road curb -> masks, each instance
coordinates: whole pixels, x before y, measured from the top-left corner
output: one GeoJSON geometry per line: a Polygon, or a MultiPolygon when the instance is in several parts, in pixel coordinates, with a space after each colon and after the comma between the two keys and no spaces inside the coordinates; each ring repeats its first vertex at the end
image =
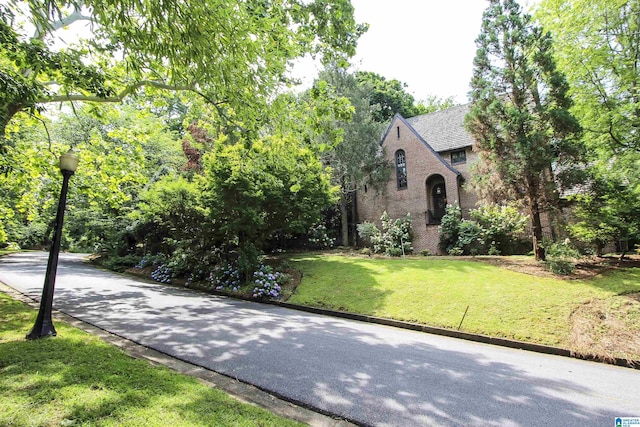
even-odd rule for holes
{"type": "MultiPolygon", "coordinates": [[[[306,306],[276,301],[264,301],[263,303],[315,314],[319,314],[363,322],[384,325],[399,328],[455,338],[482,343],[552,355],[567,357],[630,368],[640,370],[640,361],[620,358],[606,358],[598,355],[578,353],[562,348],[503,338],[471,333],[450,329],[434,327],[421,324],[371,316],[306,306]]],[[[248,297],[246,300],[252,301],[248,297]]]]}

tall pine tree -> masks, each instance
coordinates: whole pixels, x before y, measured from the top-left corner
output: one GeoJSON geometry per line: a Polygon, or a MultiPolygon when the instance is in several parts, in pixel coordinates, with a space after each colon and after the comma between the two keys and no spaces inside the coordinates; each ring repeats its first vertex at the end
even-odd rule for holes
{"type": "Polygon", "coordinates": [[[581,151],[577,139],[581,126],[568,110],[572,102],[567,95],[568,85],[563,75],[557,71],[552,55],[552,36],[533,24],[529,15],[523,14],[516,0],[490,0],[490,6],[484,11],[481,31],[476,41],[477,49],[471,86],[472,107],[466,119],[466,127],[474,137],[479,154],[474,185],[483,198],[490,200],[517,200],[527,208],[531,221],[534,253],[537,260],[545,260],[545,254],[541,244],[543,234],[541,213],[554,206],[558,198],[558,186],[569,185],[568,179],[581,151]]]}

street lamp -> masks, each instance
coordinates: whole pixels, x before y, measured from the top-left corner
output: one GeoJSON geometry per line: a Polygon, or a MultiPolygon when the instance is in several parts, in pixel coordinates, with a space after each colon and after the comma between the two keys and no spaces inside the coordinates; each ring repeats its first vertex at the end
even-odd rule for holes
{"type": "Polygon", "coordinates": [[[57,269],[65,207],[69,180],[77,168],[79,159],[70,151],[60,156],[59,165],[63,178],[63,182],[57,212],[52,245],[50,250],[42,295],[38,315],[35,323],[32,329],[26,338],[31,340],[56,335],[56,331],[53,325],[51,317],[55,280],[57,269]]]}

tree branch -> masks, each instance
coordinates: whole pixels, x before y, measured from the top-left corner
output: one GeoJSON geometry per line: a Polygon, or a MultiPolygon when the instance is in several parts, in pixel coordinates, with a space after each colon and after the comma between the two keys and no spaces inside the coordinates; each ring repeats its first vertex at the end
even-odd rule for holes
{"type": "Polygon", "coordinates": [[[75,22],[83,20],[90,21],[93,19],[89,16],[83,15],[79,8],[76,8],[73,13],[57,21],[50,24],[49,26],[45,27],[36,19],[36,29],[34,33],[33,38],[37,39],[42,40],[44,36],[47,32],[53,32],[66,26],[70,25],[75,22]]]}
{"type": "Polygon", "coordinates": [[[107,97],[102,97],[94,95],[74,94],[67,94],[55,95],[42,98],[37,101],[39,103],[66,102],[76,101],[95,102],[107,103],[112,102],[122,102],[126,97],[130,95],[138,89],[144,86],[149,86],[161,89],[173,91],[190,91],[198,93],[193,86],[172,85],[158,81],[146,80],[142,80],[125,88],[118,95],[107,97]]]}

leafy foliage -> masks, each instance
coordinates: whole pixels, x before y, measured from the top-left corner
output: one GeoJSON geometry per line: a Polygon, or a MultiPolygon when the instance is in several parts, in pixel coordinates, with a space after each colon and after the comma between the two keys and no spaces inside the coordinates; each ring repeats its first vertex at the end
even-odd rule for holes
{"type": "Polygon", "coordinates": [[[583,0],[543,0],[538,6],[536,16],[543,25],[554,33],[557,64],[567,76],[575,103],[572,111],[584,125],[584,137],[589,163],[589,178],[573,198],[577,203],[576,216],[577,221],[570,229],[572,235],[594,246],[599,253],[610,240],[628,240],[632,243],[640,238],[640,138],[640,82],[638,78],[640,35],[640,3],[636,1],[605,0],[594,3],[583,0]]]}
{"type": "Polygon", "coordinates": [[[514,206],[487,205],[469,212],[471,219],[464,219],[459,205],[448,205],[439,229],[440,234],[439,239],[440,248],[450,255],[461,255],[466,254],[477,255],[482,254],[497,255],[501,254],[508,255],[522,252],[520,248],[527,220],[514,206]]]}
{"type": "Polygon", "coordinates": [[[360,86],[368,88],[370,105],[377,107],[374,113],[374,119],[379,122],[387,122],[393,118],[395,114],[399,114],[406,118],[409,118],[417,115],[430,113],[442,109],[448,108],[453,106],[454,102],[452,98],[441,99],[437,97],[433,96],[429,98],[424,102],[416,102],[415,98],[406,91],[406,84],[394,79],[389,80],[382,76],[374,72],[361,71],[354,74],[360,86]]]}
{"type": "Polygon", "coordinates": [[[531,23],[530,15],[522,14],[516,0],[492,0],[484,13],[481,32],[476,41],[478,49],[474,61],[474,70],[471,84],[472,107],[466,119],[466,127],[475,138],[479,159],[475,175],[475,187],[486,199],[520,201],[528,208],[531,219],[534,251],[537,259],[544,259],[544,251],[541,246],[542,232],[540,213],[556,203],[558,196],[556,181],[566,186],[581,154],[581,148],[576,139],[580,131],[578,121],[568,112],[572,102],[568,96],[568,85],[562,73],[557,70],[552,54],[552,40],[550,35],[531,23]]]}
{"type": "Polygon", "coordinates": [[[0,7],[0,60],[2,64],[2,91],[5,95],[0,106],[0,136],[3,140],[7,123],[17,112],[32,109],[40,103],[67,101],[119,102],[143,88],[195,91],[216,105],[224,116],[241,117],[244,126],[253,128],[264,119],[260,116],[269,99],[285,79],[290,61],[306,54],[320,55],[326,60],[343,61],[354,54],[357,38],[366,30],[366,26],[356,24],[353,17],[353,7],[349,0],[279,1],[250,0],[242,2],[203,0],[191,2],[157,2],[73,0],[28,0],[25,4],[0,7]],[[62,29],[80,21],[91,24],[90,38],[81,37],[75,44],[56,49],[53,44],[62,29]],[[30,37],[22,32],[21,28],[35,28],[35,33],[30,37]]]}
{"type": "Polygon", "coordinates": [[[251,273],[256,264],[257,252],[273,234],[279,231],[286,233],[305,233],[310,226],[318,222],[321,209],[334,201],[335,189],[330,185],[328,172],[310,149],[300,146],[293,141],[277,138],[271,138],[264,141],[255,141],[247,147],[244,143],[226,145],[222,139],[203,159],[204,173],[198,181],[202,199],[202,206],[207,209],[207,220],[212,226],[213,239],[220,244],[228,245],[228,250],[239,250],[241,255],[247,259],[247,274],[251,273]]]}
{"type": "Polygon", "coordinates": [[[318,224],[310,228],[309,235],[309,242],[313,245],[318,248],[325,249],[333,247],[335,243],[335,238],[331,237],[328,233],[327,227],[323,224],[318,224]]]}
{"type": "Polygon", "coordinates": [[[332,127],[342,130],[342,140],[323,155],[323,161],[331,167],[332,177],[332,182],[340,188],[340,198],[339,202],[341,229],[341,242],[344,246],[349,244],[349,208],[353,203],[352,198],[358,188],[367,185],[379,189],[384,188],[390,174],[391,167],[384,158],[384,153],[380,146],[380,136],[383,131],[385,124],[376,118],[376,113],[380,108],[373,104],[371,87],[363,83],[356,78],[357,74],[351,74],[345,69],[333,66],[326,69],[320,73],[318,85],[329,84],[328,89],[334,92],[336,96],[341,96],[348,100],[352,107],[351,115],[334,121],[332,127]]]}
{"type": "Polygon", "coordinates": [[[562,242],[545,242],[545,248],[548,256],[546,262],[551,272],[561,275],[570,275],[575,270],[576,260],[580,258],[580,252],[570,244],[569,238],[562,242]]]}
{"type": "MultiPolygon", "coordinates": [[[[634,178],[635,171],[612,173],[608,169],[591,178],[588,191],[571,196],[571,200],[577,202],[573,214],[573,220],[568,228],[571,235],[579,240],[595,248],[597,255],[602,255],[605,246],[612,241],[618,240],[634,242],[640,240],[640,202],[638,198],[638,191],[632,184],[634,178]]],[[[596,168],[591,169],[595,172],[596,168]]]]}
{"type": "Polygon", "coordinates": [[[413,249],[411,245],[412,241],[412,219],[410,215],[393,220],[389,216],[386,211],[381,215],[382,232],[372,223],[367,222],[356,225],[360,238],[372,246],[374,253],[384,253],[389,256],[403,256],[411,253],[413,249]]]}
{"type": "Polygon", "coordinates": [[[274,271],[270,266],[262,264],[253,274],[253,281],[255,285],[253,292],[253,298],[271,298],[276,299],[280,297],[281,289],[280,283],[282,283],[285,279],[284,275],[274,271]]]}

